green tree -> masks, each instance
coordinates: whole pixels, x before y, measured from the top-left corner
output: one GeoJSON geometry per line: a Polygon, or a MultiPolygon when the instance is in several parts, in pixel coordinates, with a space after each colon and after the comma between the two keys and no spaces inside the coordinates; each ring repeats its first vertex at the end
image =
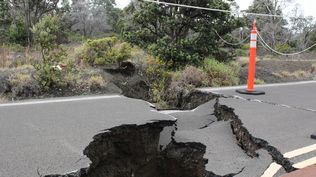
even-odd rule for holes
{"type": "Polygon", "coordinates": [[[32,33],[30,29],[31,29],[33,25],[37,23],[43,16],[49,14],[57,12],[59,0],[30,0],[9,0],[12,10],[11,10],[15,17],[18,13],[21,16],[23,16],[25,25],[25,29],[27,36],[27,41],[28,45],[32,45],[32,33]]]}
{"type": "MultiPolygon", "coordinates": [[[[154,3],[142,2],[133,1],[129,7],[126,10],[131,18],[133,23],[127,26],[125,26],[124,37],[133,43],[149,49],[155,55],[162,59],[166,64],[171,63],[173,69],[183,66],[189,63],[193,64],[197,64],[207,56],[214,55],[218,52],[220,44],[216,35],[215,30],[221,35],[227,34],[233,30],[237,25],[235,17],[227,13],[188,8],[162,5],[158,5],[154,3]]],[[[230,10],[230,4],[233,0],[228,1],[218,0],[166,0],[165,2],[175,3],[196,6],[221,9],[226,10],[230,10]]]]}
{"type": "Polygon", "coordinates": [[[57,36],[60,29],[59,18],[56,16],[47,15],[42,18],[38,23],[33,26],[32,30],[34,37],[35,43],[39,45],[41,49],[42,57],[43,61],[40,63],[36,63],[34,66],[36,70],[36,78],[42,88],[46,90],[50,89],[52,87],[58,87],[62,85],[61,71],[53,67],[58,64],[59,60],[60,61],[66,57],[65,51],[59,48],[57,41],[57,36]]]}
{"type": "Polygon", "coordinates": [[[1,42],[5,42],[6,39],[7,41],[8,36],[7,32],[11,22],[12,21],[11,16],[9,12],[10,12],[10,6],[8,1],[6,0],[0,0],[0,44],[1,42]]]}

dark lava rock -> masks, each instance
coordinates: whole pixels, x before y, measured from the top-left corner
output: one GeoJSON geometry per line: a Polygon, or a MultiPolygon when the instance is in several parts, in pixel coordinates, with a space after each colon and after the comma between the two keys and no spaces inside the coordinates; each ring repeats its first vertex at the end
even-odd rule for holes
{"type": "Polygon", "coordinates": [[[131,76],[135,74],[136,70],[136,66],[132,62],[128,61],[125,61],[121,62],[119,66],[116,65],[108,66],[104,69],[105,71],[111,74],[121,74],[127,76],[131,76]]]}

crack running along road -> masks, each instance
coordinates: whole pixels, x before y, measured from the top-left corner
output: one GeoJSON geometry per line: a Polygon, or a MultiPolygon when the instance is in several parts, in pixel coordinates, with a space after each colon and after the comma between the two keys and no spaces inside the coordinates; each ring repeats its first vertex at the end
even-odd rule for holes
{"type": "MultiPolygon", "coordinates": [[[[283,154],[285,158],[289,158],[290,159],[301,155],[306,154],[313,151],[316,151],[316,144],[313,144],[313,145],[300,148],[283,154]]],[[[282,167],[282,166],[276,163],[272,163],[264,173],[261,177],[273,177],[282,167]]],[[[316,157],[312,157],[314,158],[311,158],[295,164],[293,165],[295,168],[299,168],[299,169],[307,167],[311,165],[316,164],[316,157]]]]}

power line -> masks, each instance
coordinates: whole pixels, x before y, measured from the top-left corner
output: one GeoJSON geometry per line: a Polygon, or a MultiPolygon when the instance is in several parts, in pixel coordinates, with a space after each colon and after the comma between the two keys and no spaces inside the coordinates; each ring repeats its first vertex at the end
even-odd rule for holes
{"type": "Polygon", "coordinates": [[[173,3],[164,2],[157,0],[158,1],[150,0],[144,0],[142,1],[149,2],[159,4],[169,5],[172,6],[181,7],[197,9],[210,11],[221,12],[235,14],[237,12],[237,13],[241,13],[247,15],[259,16],[270,17],[276,17],[283,18],[283,16],[281,15],[266,14],[256,13],[233,11],[229,10],[218,9],[210,8],[195,6],[181,4],[173,3]]]}
{"type": "Polygon", "coordinates": [[[301,54],[315,47],[316,45],[316,43],[305,49],[299,52],[291,53],[283,53],[278,51],[274,49],[270,46],[265,41],[260,34],[258,30],[257,32],[258,36],[261,41],[266,47],[267,48],[273,52],[280,55],[287,56],[292,56],[301,54]]]}

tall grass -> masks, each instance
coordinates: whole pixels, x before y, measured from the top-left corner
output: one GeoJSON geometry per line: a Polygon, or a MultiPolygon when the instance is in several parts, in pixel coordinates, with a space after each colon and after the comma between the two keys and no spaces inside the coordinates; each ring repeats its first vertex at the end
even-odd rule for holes
{"type": "Polygon", "coordinates": [[[7,67],[7,64],[9,60],[10,56],[9,57],[10,53],[9,50],[3,47],[0,47],[0,67],[3,68],[7,67]]]}
{"type": "Polygon", "coordinates": [[[12,68],[19,67],[25,65],[30,65],[32,61],[33,60],[37,60],[41,58],[41,56],[40,52],[32,49],[32,48],[20,46],[21,45],[8,44],[10,45],[3,44],[1,45],[0,46],[0,68],[12,68]]]}

